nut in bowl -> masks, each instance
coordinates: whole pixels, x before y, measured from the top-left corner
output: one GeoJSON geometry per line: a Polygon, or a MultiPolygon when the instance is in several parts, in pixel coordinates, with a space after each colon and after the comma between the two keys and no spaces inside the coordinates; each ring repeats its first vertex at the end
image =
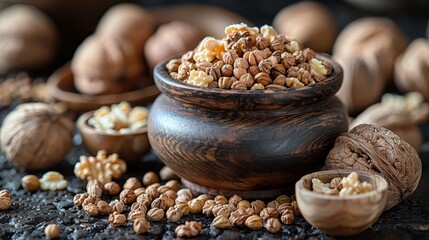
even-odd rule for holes
{"type": "Polygon", "coordinates": [[[129,164],[138,160],[150,150],[150,145],[148,140],[146,120],[148,115],[148,109],[141,107],[136,107],[132,109],[128,103],[123,102],[121,103],[112,105],[111,109],[106,106],[99,109],[82,114],[77,121],[77,127],[82,137],[83,144],[91,155],[96,155],[99,150],[105,150],[109,154],[116,153],[129,164]]]}
{"type": "Polygon", "coordinates": [[[361,171],[347,170],[330,170],[328,171],[320,171],[303,176],[295,185],[295,191],[298,205],[302,215],[311,225],[329,234],[339,236],[344,236],[356,234],[365,230],[375,223],[384,210],[386,204],[388,183],[384,178],[376,174],[361,171]],[[350,180],[351,176],[356,176],[356,173],[358,177],[357,184],[361,181],[364,186],[371,186],[370,191],[363,191],[357,194],[344,194],[344,192],[354,192],[347,189],[349,191],[341,191],[336,195],[325,194],[313,189],[314,185],[314,179],[319,179],[322,183],[330,183],[335,178],[340,179],[341,184],[350,180]]]}

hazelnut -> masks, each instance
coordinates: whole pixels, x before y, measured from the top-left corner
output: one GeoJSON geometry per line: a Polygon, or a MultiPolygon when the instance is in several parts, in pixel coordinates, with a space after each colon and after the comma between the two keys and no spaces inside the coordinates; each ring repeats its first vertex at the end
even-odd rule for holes
{"type": "Polygon", "coordinates": [[[148,172],[146,173],[145,173],[142,180],[144,185],[144,186],[148,186],[153,184],[155,183],[159,183],[160,181],[159,177],[158,176],[155,172],[148,172]]]}
{"type": "Polygon", "coordinates": [[[119,226],[124,225],[125,221],[126,223],[126,218],[124,214],[121,214],[117,212],[112,212],[114,213],[110,214],[108,220],[111,225],[116,227],[119,226]]]}
{"type": "Polygon", "coordinates": [[[177,195],[176,191],[172,190],[169,190],[164,193],[164,194],[168,196],[168,197],[174,201],[177,197],[177,195]]]}
{"type": "Polygon", "coordinates": [[[162,194],[171,189],[170,188],[170,187],[163,185],[162,185],[158,187],[157,190],[159,193],[160,194],[162,194]]]}
{"type": "Polygon", "coordinates": [[[141,187],[142,186],[138,179],[134,177],[130,177],[132,178],[128,178],[126,182],[124,184],[123,188],[125,189],[129,189],[134,190],[141,187]]]}
{"type": "Polygon", "coordinates": [[[50,239],[54,239],[59,238],[61,234],[61,230],[59,226],[53,223],[48,225],[47,225],[44,230],[45,236],[50,239]]]}
{"type": "Polygon", "coordinates": [[[164,214],[164,210],[155,207],[155,208],[150,209],[147,213],[147,218],[152,221],[159,221],[163,218],[165,213],[164,214]]]}
{"type": "Polygon", "coordinates": [[[284,203],[289,203],[291,202],[289,197],[286,195],[281,195],[277,197],[276,200],[279,204],[280,205],[284,203]]]}
{"type": "Polygon", "coordinates": [[[24,189],[30,191],[34,191],[38,189],[39,189],[40,185],[39,179],[37,176],[33,175],[27,175],[23,177],[21,181],[21,184],[24,189]]]}
{"type": "Polygon", "coordinates": [[[268,229],[266,230],[272,233],[276,233],[280,231],[281,227],[281,225],[280,221],[276,218],[269,218],[266,223],[266,224],[265,228],[268,229]]]}
{"type": "Polygon", "coordinates": [[[109,182],[104,185],[104,190],[110,195],[117,195],[121,190],[120,185],[117,183],[113,181],[111,182],[109,182]]]}
{"type": "Polygon", "coordinates": [[[231,225],[229,219],[224,215],[218,215],[218,216],[214,218],[213,222],[213,226],[218,229],[225,229],[230,227],[231,225]]]}
{"type": "Polygon", "coordinates": [[[146,192],[146,188],[140,187],[141,188],[134,189],[134,193],[135,193],[137,197],[145,193],[146,192]]]}
{"type": "Polygon", "coordinates": [[[161,179],[161,180],[166,181],[172,180],[179,179],[179,178],[174,171],[170,168],[166,166],[165,166],[160,170],[159,175],[161,179]]]}
{"type": "Polygon", "coordinates": [[[133,228],[134,232],[138,234],[142,234],[147,233],[150,229],[150,223],[144,218],[136,218],[133,224],[133,228]]]}

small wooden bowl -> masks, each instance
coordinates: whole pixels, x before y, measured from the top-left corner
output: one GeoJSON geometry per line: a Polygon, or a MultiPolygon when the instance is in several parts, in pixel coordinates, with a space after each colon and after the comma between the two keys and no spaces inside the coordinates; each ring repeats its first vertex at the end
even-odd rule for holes
{"type": "Polygon", "coordinates": [[[121,159],[125,160],[128,163],[132,163],[138,160],[150,150],[150,146],[147,133],[147,129],[143,129],[130,133],[107,133],[98,131],[88,124],[88,120],[93,116],[94,112],[93,111],[82,114],[77,121],[77,127],[82,137],[83,144],[91,155],[95,156],[98,150],[105,150],[109,154],[117,153],[121,159]]]}
{"type": "Polygon", "coordinates": [[[109,105],[123,101],[126,101],[134,105],[147,103],[153,101],[160,93],[156,86],[149,80],[142,79],[142,84],[138,89],[131,91],[117,94],[99,95],[88,95],[79,93],[75,88],[73,82],[73,74],[71,70],[70,64],[67,64],[59,69],[50,76],[48,80],[49,89],[54,98],[55,99],[65,104],[68,110],[75,112],[84,112],[94,110],[104,106],[109,105]]]}
{"type": "Polygon", "coordinates": [[[329,234],[339,236],[346,236],[356,234],[365,230],[375,223],[384,210],[386,204],[388,183],[384,178],[378,175],[367,172],[350,170],[330,170],[328,171],[320,171],[303,176],[295,185],[295,190],[297,202],[302,215],[311,225],[329,234]],[[336,177],[345,177],[353,172],[357,172],[359,176],[359,181],[366,181],[372,184],[375,190],[367,193],[344,197],[329,195],[318,193],[312,191],[312,179],[317,178],[326,183],[336,177]]]}

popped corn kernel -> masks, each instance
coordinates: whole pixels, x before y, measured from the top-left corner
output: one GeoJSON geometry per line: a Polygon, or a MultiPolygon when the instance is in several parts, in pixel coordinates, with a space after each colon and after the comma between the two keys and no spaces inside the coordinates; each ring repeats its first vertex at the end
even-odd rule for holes
{"type": "Polygon", "coordinates": [[[241,23],[239,24],[234,24],[230,25],[225,28],[225,33],[226,35],[230,35],[236,32],[240,33],[249,32],[250,35],[255,35],[259,33],[259,29],[256,27],[248,27],[247,24],[241,23]]]}
{"type": "Polygon", "coordinates": [[[205,87],[209,87],[207,86],[213,81],[213,77],[206,74],[205,72],[197,70],[191,70],[190,73],[189,78],[187,81],[188,84],[205,87]]]}
{"type": "Polygon", "coordinates": [[[212,37],[205,37],[201,42],[197,48],[194,54],[193,59],[197,62],[212,62],[215,58],[220,59],[222,59],[222,52],[225,52],[225,45],[223,41],[221,40],[216,39],[212,37]]]}
{"type": "Polygon", "coordinates": [[[260,30],[261,33],[264,38],[270,39],[271,36],[275,36],[279,34],[277,32],[272,26],[266,25],[265,25],[261,27],[260,30]]]}

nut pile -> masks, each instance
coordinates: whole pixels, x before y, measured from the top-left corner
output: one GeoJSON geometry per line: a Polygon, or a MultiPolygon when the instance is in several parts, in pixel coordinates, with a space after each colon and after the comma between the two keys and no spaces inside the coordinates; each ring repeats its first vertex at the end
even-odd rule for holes
{"type": "Polygon", "coordinates": [[[279,34],[270,26],[265,25],[260,28],[250,27],[243,23],[231,25],[225,28],[225,37],[220,40],[211,37],[207,37],[202,40],[196,49],[188,52],[180,58],[170,60],[166,66],[170,76],[177,80],[196,86],[238,90],[260,90],[269,89],[273,90],[302,87],[322,81],[332,73],[332,66],[327,63],[316,58],[316,53],[308,48],[304,48],[300,42],[288,36],[279,34]]]}
{"type": "Polygon", "coordinates": [[[119,158],[118,154],[112,154],[108,156],[106,150],[98,150],[96,157],[90,156],[81,156],[79,162],[75,163],[74,171],[75,175],[80,178],[86,180],[97,179],[101,184],[105,184],[112,181],[112,178],[118,179],[124,174],[127,168],[126,162],[119,158]]]}
{"type": "MultiPolygon", "coordinates": [[[[170,222],[179,222],[182,217],[189,214],[203,214],[208,217],[214,218],[212,224],[214,228],[223,229],[234,227],[246,227],[253,230],[260,230],[264,227],[270,232],[275,233],[280,231],[282,224],[293,224],[296,216],[300,214],[297,204],[293,196],[282,195],[267,204],[260,200],[248,201],[237,195],[227,198],[221,194],[215,197],[205,194],[194,197],[190,189],[182,188],[178,180],[170,180],[162,184],[158,175],[154,172],[146,172],[141,181],[133,176],[124,183],[122,191],[117,183],[111,182],[102,185],[95,179],[88,181],[86,192],[75,195],[74,200],[75,205],[82,206],[86,214],[90,216],[106,215],[110,224],[114,226],[122,226],[128,221],[132,222],[134,231],[138,234],[143,234],[150,231],[150,222],[157,222],[166,219],[170,222]],[[114,195],[119,194],[118,198],[108,203],[102,200],[102,192],[112,195],[112,186],[116,189],[114,195]]],[[[175,230],[177,237],[195,237],[199,235],[202,229],[201,222],[190,221],[178,225],[175,230]]]]}
{"type": "Polygon", "coordinates": [[[88,120],[89,125],[95,128],[96,130],[109,133],[128,133],[137,131],[143,129],[147,129],[147,119],[149,114],[149,110],[144,107],[136,107],[132,108],[128,102],[122,102],[118,104],[114,104],[110,107],[104,106],[100,108],[94,112],[94,116],[88,120]]]}
{"type": "Polygon", "coordinates": [[[361,182],[357,173],[353,172],[346,177],[341,178],[337,177],[332,179],[329,183],[323,183],[320,179],[314,178],[312,180],[312,190],[315,192],[331,195],[348,196],[365,193],[373,191],[373,185],[365,181],[361,182]]]}

